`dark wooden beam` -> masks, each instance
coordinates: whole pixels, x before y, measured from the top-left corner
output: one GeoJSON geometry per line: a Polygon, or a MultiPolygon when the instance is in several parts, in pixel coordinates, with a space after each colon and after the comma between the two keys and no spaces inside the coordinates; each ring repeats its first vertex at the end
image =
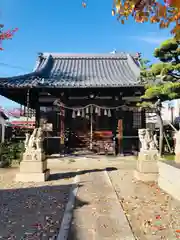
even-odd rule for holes
{"type": "MultiPolygon", "coordinates": [[[[60,88],[31,88],[31,98],[30,96],[31,108],[33,105],[33,109],[35,107],[36,103],[35,98],[36,94],[37,94],[43,91],[43,90],[58,98],[60,98],[63,102],[67,102],[69,97],[84,97],[82,96],[89,97],[91,93],[95,95],[93,96],[101,97],[108,96],[113,98],[114,100],[116,97],[129,96],[135,96],[135,93],[144,93],[144,87],[139,86],[137,87],[123,87],[119,88],[115,87],[109,88],[71,88],[66,89],[60,88]]],[[[23,105],[26,105],[26,101],[27,89],[29,88],[14,88],[10,87],[12,88],[0,88],[0,94],[5,97],[6,97],[11,100],[23,105]]],[[[91,102],[93,101],[92,99],[91,102]]]]}

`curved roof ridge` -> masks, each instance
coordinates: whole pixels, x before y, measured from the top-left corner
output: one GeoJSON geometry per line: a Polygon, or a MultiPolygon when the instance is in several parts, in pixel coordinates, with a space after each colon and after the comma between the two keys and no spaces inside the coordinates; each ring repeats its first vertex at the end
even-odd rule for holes
{"type": "MultiPolygon", "coordinates": [[[[52,53],[44,52],[43,55],[44,58],[47,58],[49,55],[53,57],[51,58],[116,58],[127,59],[127,57],[128,53],[124,52],[118,52],[114,54],[112,53],[52,53]]],[[[134,57],[133,54],[132,56],[134,57]]]]}
{"type": "Polygon", "coordinates": [[[40,76],[49,65],[49,62],[51,57],[50,54],[47,58],[43,59],[43,62],[40,61],[38,57],[38,61],[37,59],[36,64],[32,72],[18,75],[10,77],[4,77],[0,78],[1,81],[11,80],[19,78],[19,79],[24,78],[39,77],[37,76],[42,77],[40,76]]]}
{"type": "Polygon", "coordinates": [[[32,71],[34,72],[19,75],[14,76],[10,77],[2,77],[1,76],[0,81],[12,80],[15,79],[19,78],[17,79],[26,78],[34,77],[38,76],[38,72],[36,72],[32,71]]]}

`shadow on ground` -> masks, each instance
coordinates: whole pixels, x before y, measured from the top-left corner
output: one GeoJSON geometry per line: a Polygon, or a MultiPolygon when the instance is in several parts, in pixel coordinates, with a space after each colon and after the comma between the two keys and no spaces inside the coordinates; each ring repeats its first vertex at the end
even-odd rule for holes
{"type": "Polygon", "coordinates": [[[91,157],[96,157],[100,156],[92,152],[87,151],[89,152],[78,152],[76,153],[72,152],[61,154],[53,154],[48,156],[49,159],[60,159],[60,160],[72,157],[74,158],[85,157],[87,158],[87,156],[93,158],[91,157]]]}
{"type": "Polygon", "coordinates": [[[63,173],[59,173],[51,174],[50,179],[48,180],[52,181],[61,179],[72,178],[76,176],[76,175],[80,175],[93,172],[96,172],[109,171],[109,172],[118,170],[117,168],[113,167],[107,167],[109,168],[97,169],[92,169],[84,170],[69,172],[63,173]]]}
{"type": "MultiPolygon", "coordinates": [[[[0,189],[0,209],[1,207],[0,216],[0,237],[3,239],[25,239],[23,240],[32,239],[40,239],[47,240],[56,236],[60,227],[66,205],[68,201],[68,197],[70,192],[74,186],[69,184],[67,185],[60,185],[42,186],[34,187],[33,183],[29,184],[26,188],[6,189],[0,189]]],[[[90,203],[83,201],[76,199],[76,208],[79,208],[90,203]]],[[[82,185],[78,186],[81,187],[82,185]]]]}

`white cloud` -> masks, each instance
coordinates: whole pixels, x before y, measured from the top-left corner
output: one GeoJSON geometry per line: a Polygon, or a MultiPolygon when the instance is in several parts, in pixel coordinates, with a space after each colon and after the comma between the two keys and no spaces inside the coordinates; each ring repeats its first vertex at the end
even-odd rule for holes
{"type": "Polygon", "coordinates": [[[159,44],[163,41],[167,39],[167,37],[138,37],[139,40],[142,41],[152,44],[159,44]]]}
{"type": "Polygon", "coordinates": [[[155,35],[151,33],[151,34],[146,35],[148,36],[133,36],[132,38],[136,39],[140,41],[143,41],[150,44],[159,44],[170,37],[166,36],[163,36],[165,37],[159,36],[155,36],[155,35]]]}

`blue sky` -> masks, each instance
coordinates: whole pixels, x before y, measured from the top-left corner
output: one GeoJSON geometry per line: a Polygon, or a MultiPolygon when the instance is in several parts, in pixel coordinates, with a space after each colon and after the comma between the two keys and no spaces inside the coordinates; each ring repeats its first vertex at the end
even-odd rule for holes
{"type": "MultiPolygon", "coordinates": [[[[3,44],[5,50],[0,53],[0,76],[10,76],[17,75],[32,71],[35,65],[36,58],[38,52],[55,52],[78,53],[105,53],[110,52],[114,49],[121,51],[133,53],[142,52],[144,57],[153,61],[152,51],[162,41],[170,36],[167,30],[159,30],[158,25],[146,24],[138,24],[130,20],[123,26],[111,15],[112,4],[113,0],[87,0],[87,8],[83,9],[81,0],[5,0],[0,0],[0,20],[7,28],[18,27],[19,31],[15,35],[13,40],[7,41],[3,44]],[[16,66],[20,68],[8,67],[10,66],[16,66]]],[[[1,105],[8,107],[14,104],[0,96],[1,105]]]]}

